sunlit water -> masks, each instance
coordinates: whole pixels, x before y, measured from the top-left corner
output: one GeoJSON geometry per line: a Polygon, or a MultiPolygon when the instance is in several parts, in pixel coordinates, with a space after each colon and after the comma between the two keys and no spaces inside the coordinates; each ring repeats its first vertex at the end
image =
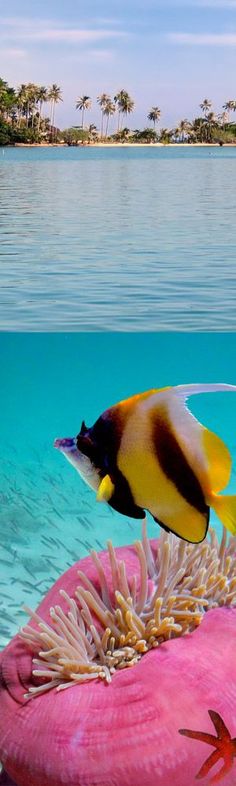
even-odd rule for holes
{"type": "Polygon", "coordinates": [[[183,148],[177,146],[173,148],[120,148],[116,149],[80,148],[4,148],[0,152],[0,327],[9,330],[146,330],[232,330],[236,328],[236,184],[236,148],[183,148]]]}
{"type": "MultiPolygon", "coordinates": [[[[23,602],[35,608],[47,590],[63,571],[93,548],[100,550],[105,546],[108,538],[112,538],[114,545],[131,543],[142,535],[140,522],[121,516],[106,505],[97,503],[93,492],[83,482],[74,469],[53,446],[54,437],[72,436],[79,432],[82,419],[90,426],[107,407],[127,396],[157,386],[202,381],[225,381],[235,384],[236,352],[236,334],[124,334],[78,333],[58,334],[0,333],[1,384],[0,397],[0,646],[4,646],[26,618],[21,609],[23,602]]],[[[194,396],[189,402],[191,410],[207,426],[218,433],[227,443],[233,455],[234,465],[230,490],[236,492],[236,393],[194,396]]],[[[155,537],[158,532],[158,526],[149,518],[148,534],[155,537]]],[[[221,529],[213,515],[210,520],[220,534],[221,529]]]]}

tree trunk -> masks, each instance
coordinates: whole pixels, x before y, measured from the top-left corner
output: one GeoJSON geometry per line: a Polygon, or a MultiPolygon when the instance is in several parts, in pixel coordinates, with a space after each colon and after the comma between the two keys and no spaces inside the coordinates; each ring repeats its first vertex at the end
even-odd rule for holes
{"type": "Polygon", "coordinates": [[[53,127],[53,140],[55,137],[55,101],[54,99],[53,106],[53,119],[52,123],[53,127]]]}
{"type": "Polygon", "coordinates": [[[38,125],[38,132],[40,131],[41,121],[42,104],[42,101],[40,101],[39,104],[39,110],[38,125]]]}
{"type": "Polygon", "coordinates": [[[53,99],[51,100],[50,115],[50,136],[52,139],[52,124],[53,108],[53,99]]]}
{"type": "Polygon", "coordinates": [[[84,107],[82,107],[82,131],[84,128],[84,107]]]}
{"type": "Polygon", "coordinates": [[[104,119],[103,110],[101,110],[101,138],[103,138],[103,121],[104,119]]]}
{"type": "Polygon", "coordinates": [[[107,116],[106,128],[105,135],[107,139],[108,133],[109,117],[109,113],[107,116]]]}

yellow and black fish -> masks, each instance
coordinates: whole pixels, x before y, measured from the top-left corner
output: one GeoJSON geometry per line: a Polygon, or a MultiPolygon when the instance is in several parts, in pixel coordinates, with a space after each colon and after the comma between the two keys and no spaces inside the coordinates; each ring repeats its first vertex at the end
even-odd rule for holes
{"type": "Polygon", "coordinates": [[[228,449],[221,439],[198,422],[185,405],[188,397],[196,393],[220,391],[236,391],[236,386],[220,383],[210,384],[194,384],[150,390],[122,401],[105,411],[90,429],[83,422],[77,438],[56,439],[54,444],[76,468],[87,483],[97,492],[97,500],[108,502],[114,509],[127,516],[141,519],[145,517],[145,510],[149,511],[155,520],[165,529],[192,543],[198,543],[204,539],[208,530],[210,508],[214,509],[220,520],[231,533],[236,534],[236,496],[219,496],[218,492],[227,487],[231,472],[231,457],[228,449]]]}

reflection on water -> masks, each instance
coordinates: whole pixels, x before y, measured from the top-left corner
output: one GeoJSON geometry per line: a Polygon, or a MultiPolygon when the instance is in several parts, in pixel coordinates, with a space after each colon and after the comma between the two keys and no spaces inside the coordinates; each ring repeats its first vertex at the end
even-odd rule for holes
{"type": "Polygon", "coordinates": [[[106,149],[19,149],[5,149],[4,157],[0,155],[0,186],[1,294],[0,298],[1,328],[29,330],[165,330],[230,330],[236,328],[235,262],[236,246],[236,194],[234,172],[236,165],[236,148],[106,149]]]}

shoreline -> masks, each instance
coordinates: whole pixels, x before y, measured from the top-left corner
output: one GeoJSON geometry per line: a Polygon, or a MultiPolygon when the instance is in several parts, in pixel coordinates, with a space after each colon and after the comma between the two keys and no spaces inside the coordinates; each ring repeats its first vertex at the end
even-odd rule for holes
{"type": "Polygon", "coordinates": [[[236,142],[230,143],[224,143],[221,145],[217,142],[212,143],[200,142],[195,142],[190,144],[185,142],[177,143],[172,142],[167,144],[159,142],[155,143],[122,142],[106,143],[101,142],[85,143],[74,145],[69,145],[65,143],[21,143],[19,142],[14,145],[2,145],[2,147],[21,147],[30,148],[34,147],[41,148],[66,148],[84,148],[82,147],[91,148],[97,147],[102,148],[115,148],[120,147],[139,148],[144,147],[153,148],[172,147],[176,148],[183,147],[189,148],[198,147],[236,147],[236,142]]]}

